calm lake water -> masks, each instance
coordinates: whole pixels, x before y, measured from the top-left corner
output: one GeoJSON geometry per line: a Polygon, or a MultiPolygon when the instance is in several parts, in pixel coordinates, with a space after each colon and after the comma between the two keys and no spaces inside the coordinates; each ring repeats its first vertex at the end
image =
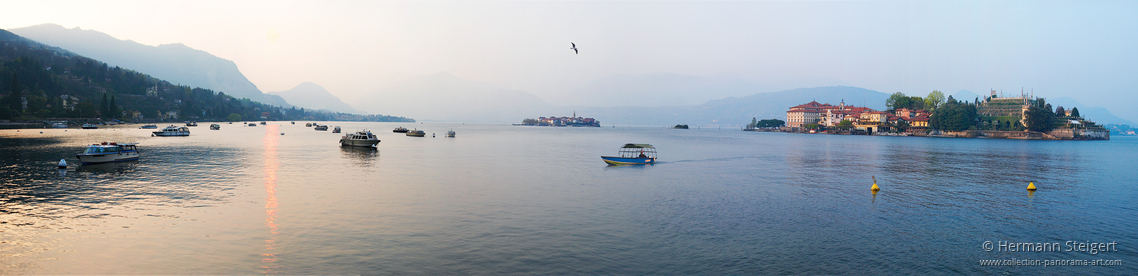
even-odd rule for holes
{"type": "Polygon", "coordinates": [[[97,130],[29,129],[0,131],[0,274],[959,274],[1124,274],[1138,272],[1138,197],[1134,169],[1138,163],[1138,138],[1124,137],[1089,142],[817,135],[743,132],[735,130],[640,128],[557,128],[498,125],[333,122],[348,132],[369,127],[382,139],[377,150],[340,148],[339,135],[285,122],[271,122],[266,126],[223,125],[220,131],[210,131],[204,122],[188,137],[153,137],[136,126],[97,130]],[[75,157],[90,142],[139,142],[141,161],[116,164],[78,166],[75,157]],[[984,249],[984,242],[1117,242],[1117,252],[1012,252],[984,249]],[[598,156],[614,154],[623,143],[651,143],[659,149],[659,165],[608,167],[598,156]],[[1020,259],[1122,260],[1121,266],[981,266],[981,259],[1020,259]],[[429,137],[414,138],[390,132],[396,126],[424,129],[429,137]],[[73,165],[63,172],[54,167],[61,157],[73,165]],[[882,191],[869,193],[873,175],[882,191]],[[1040,188],[1032,194],[1024,189],[1030,181],[1040,188]],[[448,129],[456,130],[458,138],[442,138],[448,129]]]}

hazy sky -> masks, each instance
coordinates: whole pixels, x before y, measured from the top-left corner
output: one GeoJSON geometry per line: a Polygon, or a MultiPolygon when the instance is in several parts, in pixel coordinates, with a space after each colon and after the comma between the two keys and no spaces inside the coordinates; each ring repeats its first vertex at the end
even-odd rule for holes
{"type": "Polygon", "coordinates": [[[924,95],[935,89],[951,94],[964,88],[983,95],[992,89],[1018,93],[1021,87],[1034,90],[1038,97],[1070,97],[1092,106],[1104,106],[1126,119],[1138,122],[1138,89],[1138,1],[1097,2],[1091,1],[763,1],[759,2],[649,1],[602,2],[522,1],[494,2],[474,1],[191,1],[8,1],[0,28],[14,28],[46,23],[90,29],[149,45],[181,43],[236,62],[240,70],[263,91],[282,91],[309,80],[344,98],[353,98],[394,76],[449,72],[459,77],[525,91],[547,98],[592,80],[614,74],[676,73],[698,75],[730,75],[775,88],[847,85],[882,91],[924,95]],[[576,42],[582,53],[574,56],[568,42],[576,42]]]}

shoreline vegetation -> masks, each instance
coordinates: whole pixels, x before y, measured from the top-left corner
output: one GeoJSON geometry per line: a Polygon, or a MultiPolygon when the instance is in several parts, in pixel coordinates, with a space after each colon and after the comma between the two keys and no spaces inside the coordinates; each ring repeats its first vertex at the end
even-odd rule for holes
{"type": "Polygon", "coordinates": [[[786,126],[761,123],[780,121],[776,119],[758,121],[754,118],[744,131],[759,131],[824,134],[935,137],[1064,140],[1110,140],[1110,130],[1082,117],[1076,107],[1068,110],[1060,106],[1054,108],[1042,98],[1022,92],[1017,96],[998,95],[993,89],[991,95],[971,101],[954,99],[951,95],[947,98],[939,91],[933,91],[926,98],[908,96],[900,92],[895,93],[886,101],[887,111],[877,111],[864,107],[846,106],[844,102],[835,105],[812,102],[792,107],[787,112],[787,122],[786,126]]]}

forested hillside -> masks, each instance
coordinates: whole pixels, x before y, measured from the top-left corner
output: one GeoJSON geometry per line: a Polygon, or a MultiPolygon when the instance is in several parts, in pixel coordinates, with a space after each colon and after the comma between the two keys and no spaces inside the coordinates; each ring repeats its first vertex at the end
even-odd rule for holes
{"type": "Polygon", "coordinates": [[[60,49],[28,40],[4,30],[0,30],[0,119],[27,120],[43,120],[59,118],[100,118],[104,120],[117,119],[126,121],[235,120],[351,120],[374,121],[414,121],[408,118],[380,115],[365,116],[348,114],[316,112],[268,105],[246,99],[237,99],[222,92],[169,83],[132,70],[116,67],[60,49]]]}

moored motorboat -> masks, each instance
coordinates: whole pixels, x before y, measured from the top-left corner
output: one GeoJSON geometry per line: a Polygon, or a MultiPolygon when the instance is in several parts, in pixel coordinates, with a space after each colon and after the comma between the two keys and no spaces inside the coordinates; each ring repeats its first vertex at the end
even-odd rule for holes
{"type": "Polygon", "coordinates": [[[139,160],[140,156],[136,148],[136,144],[130,143],[119,144],[104,142],[100,144],[93,144],[87,148],[84,152],[76,155],[82,164],[92,164],[114,162],[139,160]]]}
{"type": "Polygon", "coordinates": [[[335,133],[341,133],[341,129],[340,126],[335,126],[332,132],[335,133]]]}
{"type": "Polygon", "coordinates": [[[393,130],[394,133],[405,133],[409,132],[409,130],[403,127],[398,127],[393,130]]]}
{"type": "Polygon", "coordinates": [[[314,127],[315,130],[320,131],[326,131],[328,130],[328,126],[326,125],[318,125],[314,127]]]}
{"type": "Polygon", "coordinates": [[[87,123],[86,123],[81,126],[82,129],[98,129],[98,125],[87,123]]]}
{"type": "Polygon", "coordinates": [[[455,136],[455,132],[453,130],[449,130],[446,135],[446,137],[450,138],[454,138],[455,136]]]}
{"type": "Polygon", "coordinates": [[[66,128],[69,126],[65,123],[61,122],[56,122],[58,123],[54,123],[50,126],[53,128],[66,128]]]}
{"type": "Polygon", "coordinates": [[[413,130],[406,132],[406,136],[417,137],[425,137],[425,132],[421,130],[416,130],[418,129],[414,130],[413,130]]]}
{"type": "Polygon", "coordinates": [[[210,130],[218,130],[220,129],[220,125],[218,124],[211,124],[210,126],[210,130]]]}
{"type": "Polygon", "coordinates": [[[185,123],[187,127],[196,127],[197,125],[197,123],[193,121],[186,121],[186,123],[185,123]]]}
{"type": "Polygon", "coordinates": [[[190,132],[187,127],[180,127],[171,125],[166,127],[160,131],[154,131],[153,134],[155,136],[189,136],[190,132]]]}
{"type": "Polygon", "coordinates": [[[254,123],[248,123],[247,126],[254,127],[255,127],[258,125],[254,123]]]}
{"type": "Polygon", "coordinates": [[[312,127],[312,123],[306,123],[306,125],[304,126],[308,127],[312,127]]]}
{"type": "Polygon", "coordinates": [[[264,121],[260,122],[260,125],[264,125],[268,124],[264,121]]]}
{"type": "Polygon", "coordinates": [[[156,125],[152,124],[148,124],[141,126],[138,128],[143,129],[157,129],[158,127],[156,125]]]}
{"type": "Polygon", "coordinates": [[[657,158],[655,149],[652,145],[646,144],[635,144],[629,143],[622,146],[618,153],[621,156],[600,156],[607,163],[611,165],[636,165],[653,164],[657,158]]]}
{"type": "Polygon", "coordinates": [[[376,136],[369,131],[365,129],[365,130],[354,133],[347,134],[342,137],[340,141],[341,146],[369,147],[375,147],[380,141],[376,136]]]}

